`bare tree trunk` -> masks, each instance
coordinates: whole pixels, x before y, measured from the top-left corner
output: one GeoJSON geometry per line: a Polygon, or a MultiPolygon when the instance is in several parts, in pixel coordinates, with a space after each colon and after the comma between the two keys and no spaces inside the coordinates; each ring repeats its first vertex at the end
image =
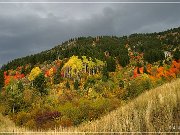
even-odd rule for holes
{"type": "Polygon", "coordinates": [[[13,115],[15,111],[14,110],[14,103],[13,106],[13,115]]]}
{"type": "Polygon", "coordinates": [[[94,67],[93,69],[93,73],[92,73],[94,76],[95,72],[94,67]]]}

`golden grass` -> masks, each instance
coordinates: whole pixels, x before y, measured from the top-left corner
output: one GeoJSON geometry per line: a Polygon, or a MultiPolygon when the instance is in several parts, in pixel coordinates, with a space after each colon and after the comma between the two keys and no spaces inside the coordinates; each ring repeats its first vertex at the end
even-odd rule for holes
{"type": "MultiPolygon", "coordinates": [[[[52,135],[58,132],[66,132],[63,134],[72,134],[76,132],[150,132],[150,133],[155,132],[177,132],[173,134],[178,134],[180,131],[180,79],[176,79],[176,80],[170,83],[165,84],[159,87],[141,94],[140,96],[126,104],[121,107],[98,120],[91,122],[84,123],[77,127],[65,128],[67,129],[58,128],[54,131],[50,131],[52,135]]],[[[0,131],[7,131],[11,132],[13,131],[19,132],[28,131],[28,130],[16,128],[12,122],[6,118],[5,118],[0,115],[0,131]]],[[[50,134],[49,132],[45,133],[41,132],[41,134],[50,134]]],[[[132,134],[138,134],[134,133],[132,134]]],[[[29,133],[24,133],[27,134],[29,133]]]]}
{"type": "Polygon", "coordinates": [[[16,127],[14,123],[8,118],[4,116],[3,117],[1,113],[0,115],[0,134],[3,132],[20,132],[27,131],[25,129],[16,127]]]}
{"type": "Polygon", "coordinates": [[[165,84],[159,87],[152,90],[146,92],[141,95],[127,104],[114,111],[103,117],[99,120],[97,120],[93,122],[89,122],[85,124],[80,125],[78,128],[74,128],[73,131],[92,132],[180,132],[180,79],[178,79],[170,83],[165,84]]]}

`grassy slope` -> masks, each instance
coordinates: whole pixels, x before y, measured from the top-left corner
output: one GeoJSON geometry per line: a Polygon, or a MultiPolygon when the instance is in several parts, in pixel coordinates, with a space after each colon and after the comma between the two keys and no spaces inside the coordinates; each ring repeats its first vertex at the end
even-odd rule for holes
{"type": "Polygon", "coordinates": [[[176,132],[178,131],[180,132],[180,119],[180,79],[178,79],[170,83],[165,84],[155,89],[146,92],[141,95],[126,105],[125,105],[105,116],[99,120],[89,123],[84,124],[72,130],[81,131],[86,131],[92,132],[90,131],[96,132],[94,131],[101,132],[135,132],[139,131],[150,132],[154,132],[163,131],[168,132],[172,131],[176,132]],[[172,124],[174,125],[176,129],[171,128],[172,124]]]}
{"type": "MultiPolygon", "coordinates": [[[[64,131],[77,132],[81,131],[84,132],[139,132],[137,131],[143,132],[141,131],[148,132],[156,132],[160,131],[171,132],[180,132],[180,129],[177,128],[180,127],[180,79],[178,79],[170,83],[165,84],[155,89],[146,92],[141,95],[127,104],[112,112],[98,120],[91,122],[85,123],[79,126],[80,127],[75,127],[67,129],[62,129],[60,128],[56,130],[60,132],[64,131]],[[173,124],[175,127],[175,129],[172,128],[173,124]]],[[[0,116],[0,131],[24,131],[26,130],[22,129],[15,128],[14,124],[9,120],[1,115],[0,116]]]]}

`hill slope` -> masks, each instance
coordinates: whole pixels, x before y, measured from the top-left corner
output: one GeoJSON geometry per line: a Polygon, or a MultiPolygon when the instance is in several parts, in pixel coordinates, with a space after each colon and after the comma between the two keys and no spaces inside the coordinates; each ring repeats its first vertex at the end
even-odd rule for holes
{"type": "Polygon", "coordinates": [[[74,131],[95,132],[139,132],[137,131],[144,132],[180,132],[180,78],[175,81],[170,83],[165,84],[161,86],[146,92],[141,95],[127,104],[112,112],[106,116],[105,116],[99,120],[89,123],[84,124],[79,127],[74,129],[74,131]]]}
{"type": "MultiPolygon", "coordinates": [[[[180,79],[176,79],[176,80],[146,92],[140,95],[140,96],[107,115],[98,120],[91,122],[89,122],[82,124],[78,127],[74,127],[66,129],[62,129],[60,128],[55,131],[58,132],[180,132],[180,96],[180,79]]],[[[20,129],[16,129],[13,125],[7,124],[12,122],[4,122],[8,119],[3,119],[5,118],[1,116],[0,122],[1,124],[0,128],[0,132],[4,131],[5,132],[9,131],[10,132],[15,131],[20,132],[25,130],[20,129]],[[8,126],[5,128],[3,127],[8,126]]]]}

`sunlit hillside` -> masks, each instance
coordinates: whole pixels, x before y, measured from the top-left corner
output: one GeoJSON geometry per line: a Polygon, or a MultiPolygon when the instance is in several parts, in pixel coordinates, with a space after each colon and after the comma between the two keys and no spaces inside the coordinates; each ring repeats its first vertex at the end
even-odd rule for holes
{"type": "MultiPolygon", "coordinates": [[[[176,80],[146,92],[126,104],[126,103],[116,110],[102,117],[98,120],[81,124],[80,126],[67,128],[56,127],[55,130],[51,130],[45,131],[48,133],[40,133],[43,134],[47,134],[57,132],[65,132],[69,134],[73,132],[130,132],[173,132],[177,134],[180,132],[180,94],[180,79],[176,79],[176,80]]],[[[0,132],[30,132],[28,130],[17,128],[14,125],[10,120],[0,115],[0,132]]]]}
{"type": "Polygon", "coordinates": [[[126,105],[123,106],[112,112],[106,116],[105,116],[99,120],[89,123],[84,124],[79,127],[74,129],[75,131],[94,132],[180,132],[180,79],[177,79],[177,80],[170,83],[165,84],[155,89],[153,89],[144,93],[126,105]]]}

